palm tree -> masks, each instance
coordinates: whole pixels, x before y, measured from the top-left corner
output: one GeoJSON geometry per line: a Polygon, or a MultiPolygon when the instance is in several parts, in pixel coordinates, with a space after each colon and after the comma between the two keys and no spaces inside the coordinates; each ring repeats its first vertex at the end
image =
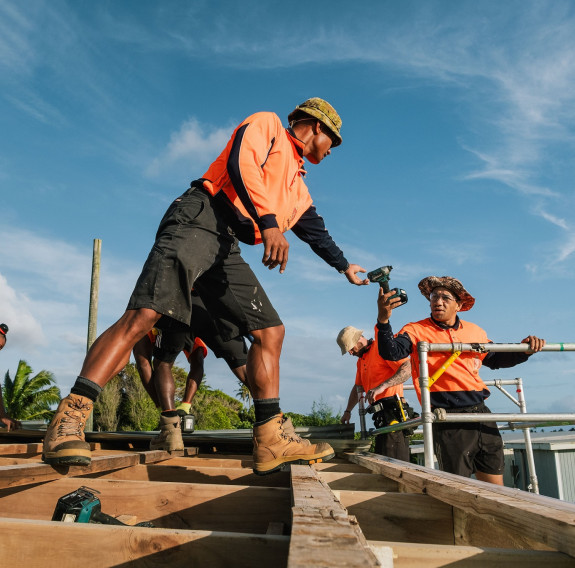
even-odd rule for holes
{"type": "Polygon", "coordinates": [[[32,377],[33,369],[24,361],[20,359],[14,380],[10,378],[9,370],[5,375],[3,389],[3,395],[6,412],[11,418],[19,420],[43,420],[50,421],[55,411],[49,407],[60,402],[61,396],[59,388],[55,384],[55,379],[51,372],[43,370],[36,375],[32,377]]]}
{"type": "Polygon", "coordinates": [[[238,389],[235,394],[237,395],[248,408],[248,411],[251,407],[251,394],[249,388],[245,384],[238,380],[238,389]]]}

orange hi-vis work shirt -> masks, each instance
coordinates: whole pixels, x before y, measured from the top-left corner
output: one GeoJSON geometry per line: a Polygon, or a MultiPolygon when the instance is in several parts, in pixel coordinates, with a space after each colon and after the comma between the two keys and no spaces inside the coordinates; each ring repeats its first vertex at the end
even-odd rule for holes
{"type": "MultiPolygon", "coordinates": [[[[286,233],[312,205],[312,200],[303,178],[305,174],[302,142],[289,134],[276,114],[269,112],[259,112],[245,119],[236,129],[226,147],[204,175],[204,188],[215,197],[222,190],[235,210],[236,215],[244,227],[251,230],[253,241],[247,244],[257,244],[261,242],[261,230],[276,227],[286,233]]],[[[243,237],[238,235],[239,239],[245,242],[243,237]]]]}
{"type": "MultiPolygon", "coordinates": [[[[361,385],[366,393],[371,389],[377,386],[387,379],[391,378],[401,366],[405,360],[395,361],[387,361],[381,358],[378,352],[377,343],[372,341],[362,356],[358,358],[355,385],[361,385]]],[[[376,397],[376,401],[385,398],[397,395],[403,398],[403,384],[390,387],[376,397]]]]}
{"type": "MultiPolygon", "coordinates": [[[[432,407],[453,408],[470,406],[484,401],[490,395],[489,390],[479,375],[479,370],[487,353],[463,352],[454,361],[430,387],[430,395],[432,407]]],[[[399,331],[398,336],[405,334],[409,337],[413,346],[411,353],[412,378],[419,401],[421,402],[421,394],[419,382],[419,358],[417,350],[417,343],[423,341],[430,343],[490,343],[485,331],[475,324],[458,319],[458,325],[451,327],[445,327],[438,325],[431,317],[417,322],[407,324],[399,331]]],[[[450,352],[428,352],[428,372],[430,377],[444,364],[451,354],[450,352]]]]}

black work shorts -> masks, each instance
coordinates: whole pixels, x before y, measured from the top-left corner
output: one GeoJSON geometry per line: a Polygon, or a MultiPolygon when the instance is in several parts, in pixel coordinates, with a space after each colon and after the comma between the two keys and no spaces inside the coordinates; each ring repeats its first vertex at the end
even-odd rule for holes
{"type": "MultiPolygon", "coordinates": [[[[503,442],[496,422],[450,423],[435,422],[433,428],[434,450],[441,470],[467,477],[478,471],[486,474],[503,475],[504,469],[504,463],[503,442]]],[[[489,409],[484,403],[474,407],[468,407],[464,409],[450,409],[451,412],[491,413],[489,409]]]]}
{"type": "Polygon", "coordinates": [[[200,297],[193,294],[193,316],[191,326],[191,332],[186,339],[185,350],[191,352],[195,338],[200,338],[214,354],[218,358],[223,358],[231,369],[243,366],[247,363],[247,355],[248,349],[243,336],[236,336],[226,341],[220,334],[215,321],[206,309],[200,297]]]}
{"type": "Polygon", "coordinates": [[[128,304],[127,309],[149,308],[188,327],[193,316],[192,288],[198,292],[224,340],[243,335],[248,335],[251,331],[281,325],[282,322],[252,270],[242,257],[237,239],[217,209],[212,197],[202,188],[192,187],[170,205],[159,226],[154,245],[147,259],[128,304]]]}

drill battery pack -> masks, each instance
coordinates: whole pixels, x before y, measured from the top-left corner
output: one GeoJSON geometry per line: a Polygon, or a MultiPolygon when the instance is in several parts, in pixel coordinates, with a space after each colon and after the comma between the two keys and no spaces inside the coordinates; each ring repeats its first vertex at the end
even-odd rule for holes
{"type": "MultiPolygon", "coordinates": [[[[106,514],[102,513],[100,500],[96,495],[99,491],[83,486],[76,490],[59,498],[51,521],[87,523],[114,525],[126,525],[114,517],[106,514]]],[[[153,527],[153,524],[149,522],[142,522],[133,526],[149,527],[153,527]]]]}

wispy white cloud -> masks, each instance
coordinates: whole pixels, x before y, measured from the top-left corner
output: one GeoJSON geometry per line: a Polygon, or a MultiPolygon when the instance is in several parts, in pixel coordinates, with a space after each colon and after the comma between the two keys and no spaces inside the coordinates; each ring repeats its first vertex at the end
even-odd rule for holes
{"type": "Polygon", "coordinates": [[[168,170],[172,171],[179,166],[185,167],[188,172],[192,166],[208,165],[225,146],[233,130],[233,126],[214,128],[201,125],[197,119],[193,118],[184,122],[178,131],[171,134],[170,139],[166,147],[150,164],[146,170],[146,175],[150,177],[156,177],[168,170]]]}
{"type": "MultiPolygon", "coordinates": [[[[10,348],[3,350],[0,368],[16,369],[18,358],[29,362],[35,370],[47,369],[56,373],[59,386],[70,386],[81,365],[86,346],[88,310],[91,272],[92,251],[83,251],[75,246],[57,239],[37,234],[32,231],[11,227],[4,223],[0,235],[0,319],[10,326],[10,348]]],[[[106,255],[103,262],[100,277],[99,312],[99,332],[110,325],[123,311],[141,267],[106,255]]]]}

